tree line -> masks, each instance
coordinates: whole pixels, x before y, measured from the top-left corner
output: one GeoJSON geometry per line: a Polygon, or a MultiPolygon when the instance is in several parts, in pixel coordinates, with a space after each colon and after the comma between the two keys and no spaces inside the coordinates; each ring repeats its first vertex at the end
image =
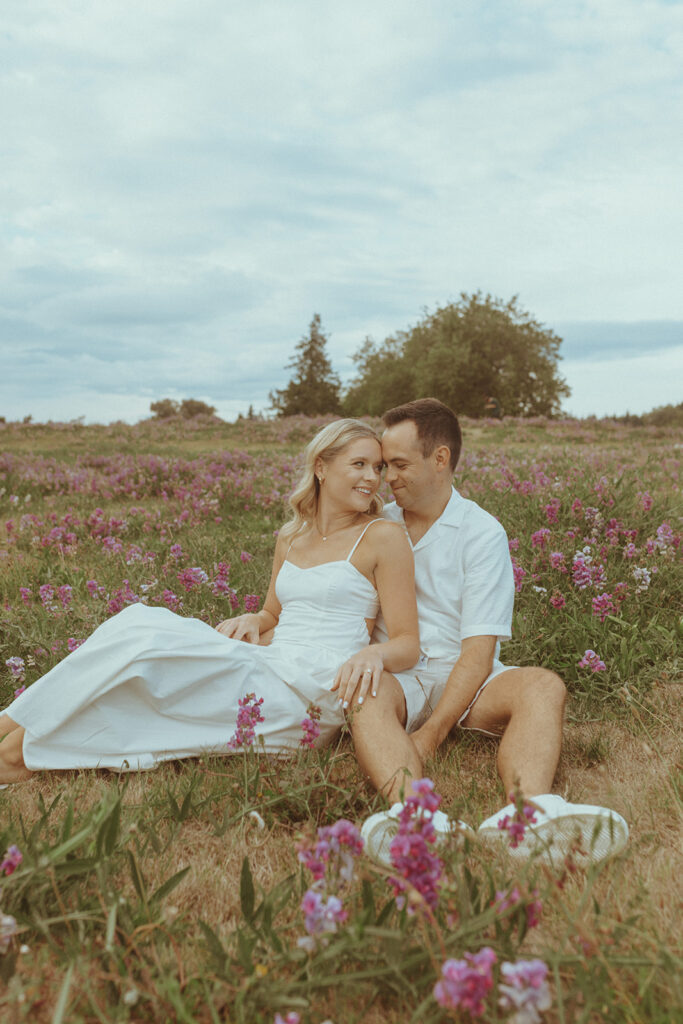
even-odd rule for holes
{"type": "Polygon", "coordinates": [[[357,374],[344,391],[327,353],[327,338],[323,331],[319,314],[314,315],[307,335],[300,340],[286,368],[293,372],[287,387],[270,393],[271,409],[279,416],[332,413],[352,416],[379,415],[387,409],[419,397],[437,397],[461,415],[553,416],[559,414],[562,399],[571,391],[557,371],[561,338],[545,327],[519,306],[516,297],[506,302],[478,292],[471,295],[462,292],[459,300],[424,314],[422,319],[408,331],[400,331],[378,344],[367,337],[353,357],[357,374]]]}

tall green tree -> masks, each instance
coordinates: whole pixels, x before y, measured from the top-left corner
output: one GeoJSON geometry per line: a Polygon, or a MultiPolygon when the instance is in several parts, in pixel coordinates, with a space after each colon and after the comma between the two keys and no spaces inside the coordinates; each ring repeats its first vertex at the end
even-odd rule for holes
{"type": "Polygon", "coordinates": [[[272,391],[269,395],[271,406],[279,417],[303,413],[309,415],[341,412],[340,392],[341,386],[339,377],[334,371],[326,350],[327,339],[322,330],[320,314],[315,314],[309,326],[309,333],[300,340],[295,349],[295,354],[287,365],[287,369],[291,369],[295,372],[285,389],[272,391]]]}
{"type": "Polygon", "coordinates": [[[559,413],[562,398],[569,395],[569,388],[558,372],[560,338],[519,307],[516,297],[507,302],[479,292],[473,295],[461,294],[460,300],[428,313],[411,329],[387,340],[379,347],[366,341],[354,358],[361,374],[350,386],[344,406],[355,415],[380,413],[387,408],[413,398],[428,396],[439,398],[459,414],[477,417],[484,415],[487,396],[496,397],[506,415],[524,416],[541,415],[552,416],[559,413]]]}

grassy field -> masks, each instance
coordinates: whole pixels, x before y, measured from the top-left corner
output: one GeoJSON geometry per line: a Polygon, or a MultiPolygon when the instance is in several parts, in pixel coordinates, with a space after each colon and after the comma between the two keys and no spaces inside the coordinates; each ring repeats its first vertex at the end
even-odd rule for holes
{"type": "MultiPolygon", "coordinates": [[[[681,612],[680,539],[683,432],[596,421],[464,421],[465,450],[455,481],[460,490],[498,516],[510,537],[518,593],[513,638],[502,650],[510,664],[543,664],[562,675],[570,690],[565,743],[555,789],[570,799],[611,805],[630,821],[631,843],[621,858],[588,872],[535,859],[519,868],[506,853],[471,841],[445,848],[438,900],[432,908],[413,895],[402,909],[386,873],[360,856],[347,883],[334,857],[325,869],[326,894],[339,895],[347,916],[308,944],[301,902],[313,879],[297,856],[297,845],[343,818],[357,824],[383,804],[359,773],[347,735],[332,750],[302,750],[294,759],[260,758],[255,751],[164,766],[150,774],[122,776],[97,771],[44,774],[0,793],[0,855],[17,847],[0,869],[0,1018],[8,1022],[268,1022],[300,1018],[302,1024],[472,1020],[467,1009],[447,1011],[433,997],[443,963],[489,947],[496,953],[495,985],[501,963],[539,958],[547,965],[552,1005],[537,1018],[551,1023],[670,1022],[680,1018],[680,763],[679,728],[681,612]],[[586,666],[589,649],[605,667],[586,666]]],[[[276,532],[302,447],[324,421],[297,418],[278,422],[147,421],[137,425],[0,424],[0,698],[7,706],[16,690],[40,677],[109,615],[138,599],[215,622],[265,595],[276,532]]],[[[450,738],[426,769],[448,812],[475,825],[502,804],[492,740],[467,735],[450,738]]],[[[483,1021],[513,1021],[492,990],[484,995],[483,1021]]]]}

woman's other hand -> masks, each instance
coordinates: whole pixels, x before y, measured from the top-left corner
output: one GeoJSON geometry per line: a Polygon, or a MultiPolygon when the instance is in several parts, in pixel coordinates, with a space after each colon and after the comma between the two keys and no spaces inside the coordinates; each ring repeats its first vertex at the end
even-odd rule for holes
{"type": "Polygon", "coordinates": [[[345,710],[350,705],[355,695],[357,695],[357,703],[362,704],[369,691],[375,697],[383,669],[383,660],[380,653],[373,645],[369,645],[349,658],[339,669],[335,677],[331,690],[338,690],[340,702],[345,710]]]}
{"type": "Polygon", "coordinates": [[[214,628],[219,632],[227,637],[255,644],[259,644],[260,628],[259,618],[257,613],[246,613],[221,622],[214,628]]]}

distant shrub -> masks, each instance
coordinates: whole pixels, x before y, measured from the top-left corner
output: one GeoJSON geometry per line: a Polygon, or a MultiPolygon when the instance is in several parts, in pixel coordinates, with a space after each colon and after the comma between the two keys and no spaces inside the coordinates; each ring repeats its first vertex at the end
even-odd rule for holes
{"type": "Polygon", "coordinates": [[[180,411],[179,404],[170,398],[166,398],[150,404],[150,410],[158,419],[166,419],[178,415],[180,411]]]}
{"type": "Polygon", "coordinates": [[[216,412],[216,408],[202,401],[193,399],[186,399],[181,402],[180,409],[180,413],[184,418],[189,419],[201,415],[214,416],[216,412]]]}

